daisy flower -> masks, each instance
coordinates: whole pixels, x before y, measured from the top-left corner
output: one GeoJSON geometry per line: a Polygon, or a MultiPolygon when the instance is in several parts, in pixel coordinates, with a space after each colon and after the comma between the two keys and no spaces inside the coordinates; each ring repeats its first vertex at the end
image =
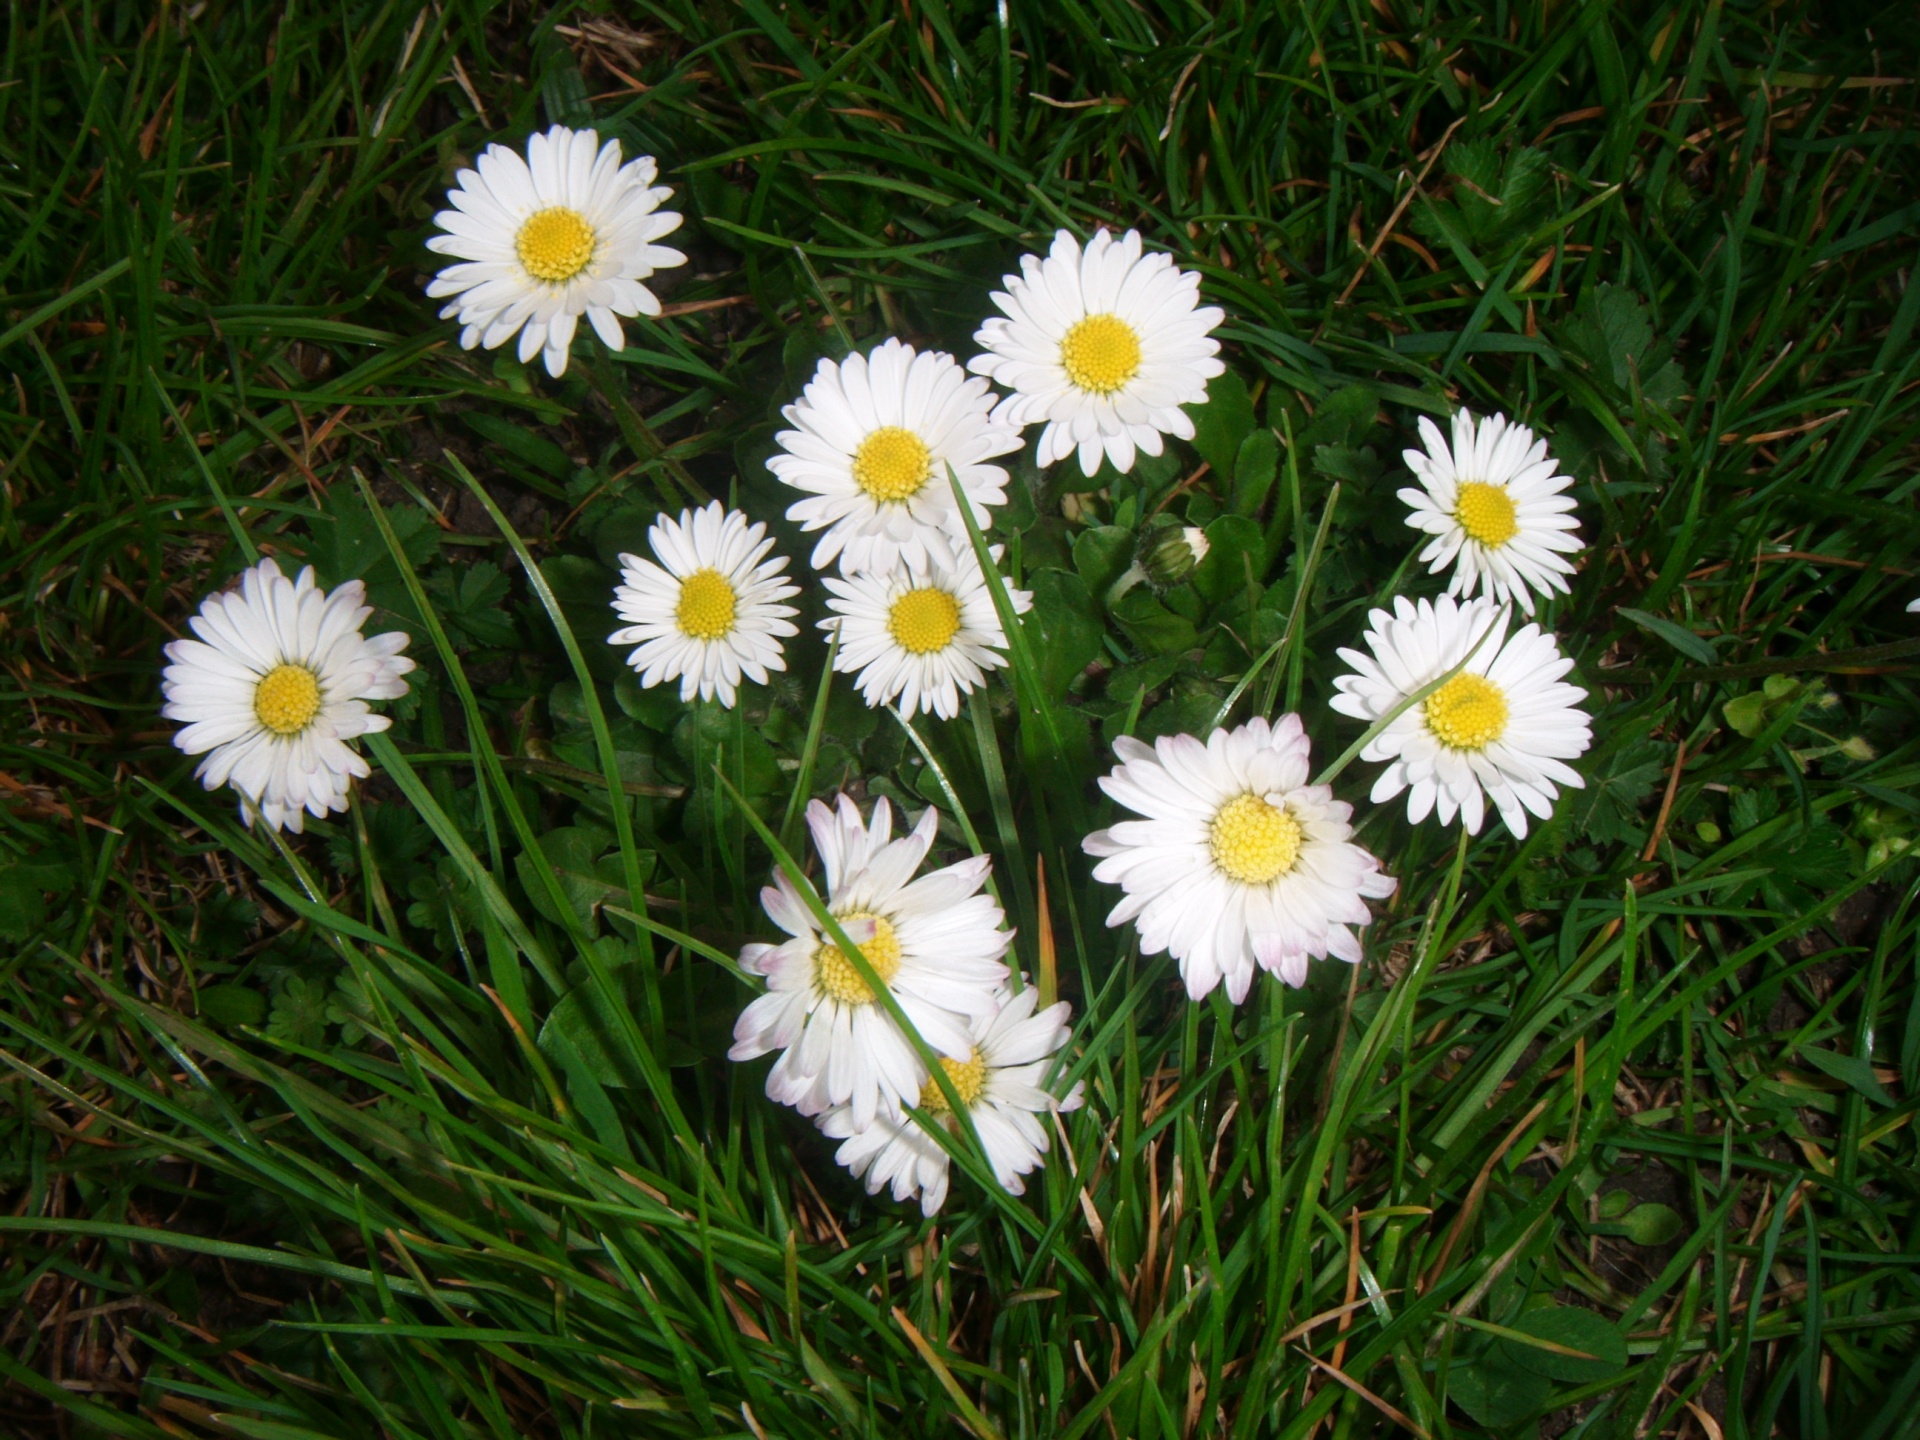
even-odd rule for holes
{"type": "Polygon", "coordinates": [[[1517,603],[1529,617],[1535,610],[1534,594],[1569,593],[1566,579],[1575,569],[1565,556],[1580,549],[1573,499],[1563,493],[1570,484],[1529,428],[1497,415],[1480,422],[1463,410],[1453,416],[1451,449],[1431,420],[1421,416],[1418,427],[1426,449],[1403,451],[1403,458],[1423,488],[1404,488],[1397,493],[1413,510],[1406,523],[1434,537],[1418,555],[1435,574],[1453,565],[1449,594],[1471,597],[1482,583],[1494,600],[1517,603]]]}
{"type": "MultiPolygon", "coordinates": [[[[821,622],[821,628],[840,635],[834,669],[859,675],[856,682],[870,706],[878,707],[898,700],[905,719],[925,710],[949,719],[958,714],[960,695],[983,684],[986,671],[1004,665],[1007,642],[981,569],[972,551],[957,553],[935,540],[918,561],[905,556],[892,572],[823,577],[833,617],[821,622]]],[[[1015,611],[1025,613],[1031,606],[1031,593],[1008,588],[1015,611]]]]}
{"type": "Polygon", "coordinates": [[[791,506],[786,515],[808,531],[822,531],[810,563],[824,569],[838,556],[843,573],[890,571],[902,557],[923,561],[928,535],[964,548],[969,539],[949,484],[948,467],[956,474],[976,524],[984,530],[989,522],[987,507],[1005,503],[1006,469],[987,461],[1021,448],[1020,433],[991,419],[995,398],[985,379],[969,378],[952,356],[941,352],[918,352],[897,339],[888,339],[866,356],[851,355],[838,364],[823,358],[800,400],[782,411],[791,428],[775,437],[782,451],[766,463],[779,480],[810,495],[791,506]]]}
{"type": "Polygon", "coordinates": [[[1121,474],[1130,471],[1137,451],[1161,455],[1164,434],[1192,440],[1195,426],[1180,406],[1205,401],[1207,381],[1225,371],[1210,333],[1225,317],[1221,308],[1198,306],[1199,276],[1179,271],[1166,253],[1143,255],[1140,234],[1131,230],[1118,240],[1102,228],[1083,249],[1067,231],[1058,232],[1047,257],[1022,256],[1020,274],[1004,277],[1005,290],[991,296],[1003,315],[987,319],[974,338],[988,353],[971,358],[968,368],[1013,392],[995,408],[995,419],[1019,427],[1045,421],[1036,459],[1044,468],[1077,452],[1084,475],[1095,475],[1103,453],[1121,474]]]}
{"type": "Polygon", "coordinates": [[[1082,848],[1100,859],[1093,877],[1120,886],[1126,895],[1107,917],[1109,927],[1134,922],[1145,954],[1167,951],[1178,961],[1191,999],[1201,999],[1223,981],[1236,1005],[1246,997],[1257,965],[1296,987],[1305,983],[1309,960],[1333,956],[1353,964],[1362,956],[1354,927],[1369,923],[1368,899],[1390,896],[1396,884],[1369,852],[1351,842],[1351,806],[1333,799],[1330,787],[1309,785],[1309,742],[1297,715],[1287,714],[1274,725],[1259,717],[1233,730],[1215,729],[1204,744],[1191,734],[1163,737],[1152,747],[1124,735],[1114,742],[1120,764],[1098,783],[1109,797],[1141,817],[1086,836],[1082,848]]]}
{"type": "MultiPolygon", "coordinates": [[[[993,1012],[996,988],[1007,978],[1003,958],[1011,941],[1000,906],[980,892],[991,868],[987,857],[974,857],[914,879],[934,840],[938,815],[930,807],[908,836],[892,839],[892,810],[884,797],[875,802],[869,826],[852,800],[841,794],[835,809],[812,801],[806,817],[825,870],[826,907],[931,1048],[964,1063],[974,1052],[968,1018],[993,1012]]],[[[910,1043],[843,952],[817,928],[812,913],[782,871],[761,895],[767,914],[790,938],[778,945],[749,944],[740,955],[742,969],[767,978],[769,990],[748,1005],[737,1021],[730,1059],[744,1061],[779,1050],[765,1087],[770,1098],[815,1116],[835,1106],[848,1106],[855,1129],[865,1129],[879,1112],[897,1117],[927,1077],[910,1043]]]]}
{"type": "Polygon", "coordinates": [[[409,641],[402,631],[366,638],[360,629],[370,614],[362,582],[353,580],[328,593],[317,586],[311,566],[289,581],[269,557],[242,573],[238,589],[209,596],[188,623],[199,639],[174,641],[165,647],[163,717],[185,723],[173,743],[186,754],[206,754],[195,773],[209,791],[227,783],[242,795],[241,814],[250,827],[258,814],[271,828],[303,831],[303,811],[319,818],[346,810],[350,778],[370,775],[369,765],[347,742],[359,735],[387,730],[390,718],[372,713],[365,701],[403,697],[410,687],[400,678],[416,666],[399,653],[409,641]]]}
{"type": "Polygon", "coordinates": [[[431,298],[452,297],[440,316],[459,319],[463,348],[496,348],[518,332],[521,362],[540,354],[550,375],[562,376],[581,314],[613,351],[625,346],[618,316],[659,315],[661,302],[642,282],[661,269],[685,264],[685,254],[653,243],[680,227],[682,216],[657,208],[673,191],[654,185],[658,166],[650,155],[622,165],[619,141],[600,142],[595,131],[556,127],[528,139],[526,158],[506,146],[490,144],[471,170],[461,170],[448,197],[452,207],[435,215],[442,232],[426,241],[430,250],[457,258],[427,286],[431,298]]]}
{"type": "Polygon", "coordinates": [[[679,677],[682,701],[717,698],[731,709],[742,674],[766,684],[769,671],[786,669],[780,638],[799,633],[788,618],[798,611],[779,602],[799,593],[783,574],[786,557],[765,558],[772,546],[763,524],[749,525],[741,512],[728,512],[717,499],[698,511],[682,511],[677,520],[662,515],[649,530],[649,545],[659,564],[622,552],[622,583],[616,587],[612,608],[630,624],[607,637],[615,646],[640,642],[627,659],[645,688],[679,677]]]}
{"type": "Polygon", "coordinates": [[[1333,709],[1371,723],[1472,654],[1463,670],[1423,701],[1403,712],[1360,753],[1362,759],[1389,763],[1371,791],[1375,804],[1409,790],[1408,818],[1416,824],[1437,809],[1440,824],[1452,824],[1457,811],[1469,833],[1478,833],[1489,798],[1515,836],[1526,836],[1529,815],[1550,819],[1558,785],[1581,789],[1584,780],[1565,763],[1590,748],[1589,718],[1576,707],[1588,692],[1561,681],[1574,665],[1551,636],[1533,623],[1506,637],[1511,612],[1487,598],[1460,602],[1446,595],[1436,601],[1395,599],[1395,613],[1374,609],[1365,639],[1370,652],[1338,651],[1355,672],[1337,678],[1333,709]]]}
{"type": "MultiPolygon", "coordinates": [[[[942,1058],[940,1063],[971,1118],[999,1184],[1013,1195],[1024,1194],[1024,1176],[1039,1167],[1050,1141],[1036,1115],[1079,1108],[1084,1098],[1078,1082],[1063,1100],[1050,1093],[1046,1082],[1052,1056],[1069,1040],[1071,1007],[1063,1001],[1034,1014],[1039,992],[1030,985],[987,1014],[974,1017],[970,1024],[971,1047],[965,1059],[942,1058]]],[[[910,1118],[879,1115],[866,1127],[856,1127],[851,1107],[839,1107],[820,1117],[820,1128],[829,1138],[843,1139],[835,1158],[858,1178],[863,1176],[869,1195],[889,1186],[897,1202],[919,1195],[924,1216],[939,1211],[949,1189],[949,1155],[939,1142],[910,1118]]],[[[920,1088],[917,1104],[933,1122],[956,1136],[962,1131],[943,1090],[930,1080],[920,1088]]]]}

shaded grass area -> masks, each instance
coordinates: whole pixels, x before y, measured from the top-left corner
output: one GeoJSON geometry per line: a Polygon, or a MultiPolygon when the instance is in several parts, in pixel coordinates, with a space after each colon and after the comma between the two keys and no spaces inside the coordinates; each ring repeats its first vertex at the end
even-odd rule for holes
{"type": "Polygon", "coordinates": [[[325,1436],[1640,1434],[1913,1436],[1920,1407],[1914,1110],[1920,1039],[1915,653],[1920,177],[1910,16],[1822,7],[1118,4],[857,6],[788,7],[13,7],[0,98],[0,615],[7,725],[0,738],[2,1424],[21,1434],[325,1436]],[[1234,365],[1178,464],[1094,483],[1025,471],[1001,528],[1047,631],[1032,676],[1060,724],[1051,751],[1017,730],[1008,693],[914,741],[838,686],[809,738],[819,647],[733,716],[634,689],[599,643],[610,563],[660,508],[716,494],[772,519],[786,503],[762,468],[778,413],[821,355],[891,332],[965,353],[993,282],[1057,226],[1134,225],[1204,274],[1234,365]],[[1354,738],[1323,704],[1370,603],[1422,587],[1394,493],[1417,415],[1507,408],[1552,435],[1593,547],[1553,622],[1595,696],[1589,787],[1522,843],[1495,829],[1466,844],[1380,811],[1362,835],[1403,880],[1361,967],[1231,1008],[1180,1001],[1167,964],[1109,937],[1075,842],[1102,814],[1082,782],[1112,736],[1199,726],[1295,609],[1308,542],[1341,487],[1280,691],[1330,757],[1354,738]],[[1023,961],[1075,1001],[1088,1103],[1024,1201],[968,1182],[939,1224],[859,1193],[818,1138],[719,1058],[745,988],[696,950],[623,920],[638,879],[654,921],[728,955],[754,934],[769,852],[713,773],[779,830],[799,775],[964,813],[995,850],[1023,961]],[[196,787],[157,716],[159,647],[241,559],[234,531],[337,582],[358,575],[425,664],[354,814],[278,851],[196,787]],[[663,161],[694,257],[619,356],[581,350],[563,383],[457,347],[420,295],[429,219],[461,158],[547,122],[590,123],[663,161]],[[1102,584],[1156,515],[1238,538],[1193,586],[1104,608],[1102,584]],[[545,606],[489,506],[541,561],[545,606]],[[578,632],[584,674],[561,653],[554,618],[578,632]]]}

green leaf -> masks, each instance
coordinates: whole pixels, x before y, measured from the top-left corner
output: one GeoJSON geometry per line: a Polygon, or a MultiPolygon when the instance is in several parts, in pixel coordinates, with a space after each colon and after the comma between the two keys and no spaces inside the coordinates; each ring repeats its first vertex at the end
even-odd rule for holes
{"type": "Polygon", "coordinates": [[[481,437],[556,479],[565,479],[574,469],[572,461],[558,444],[511,421],[482,410],[461,411],[461,420],[481,437]]]}
{"type": "Polygon", "coordinates": [[[1768,698],[1763,692],[1757,690],[1727,701],[1722,708],[1729,727],[1745,738],[1752,739],[1763,733],[1767,727],[1768,698]]]}
{"type": "Polygon", "coordinates": [[[68,890],[73,884],[72,868],[59,862],[39,863],[26,862],[0,866],[0,938],[24,940],[44,921],[46,912],[44,896],[46,892],[68,890]]]}
{"type": "Polygon", "coordinates": [[[1209,382],[1207,404],[1192,413],[1195,429],[1194,448],[1211,467],[1224,486],[1235,480],[1235,460],[1254,426],[1253,408],[1245,382],[1234,372],[1229,370],[1209,382]]]}
{"type": "Polygon", "coordinates": [[[1335,390],[1321,401],[1310,423],[1294,435],[1294,446],[1297,453],[1311,455],[1319,446],[1356,446],[1363,442],[1374,426],[1379,406],[1379,396],[1369,385],[1353,384],[1335,390]]]}
{"type": "Polygon", "coordinates": [[[1195,589],[1210,602],[1218,603],[1239,598],[1242,602],[1242,614],[1250,580],[1256,590],[1263,586],[1265,575],[1265,537],[1262,528],[1252,520],[1239,515],[1224,515],[1213,521],[1205,530],[1209,547],[1206,557],[1193,572],[1191,582],[1195,589]]]}
{"type": "Polygon", "coordinates": [[[1500,1430],[1519,1423],[1536,1414],[1548,1401],[1552,1386],[1547,1376],[1508,1364],[1496,1346],[1474,1363],[1450,1370],[1448,1377],[1448,1395],[1473,1421],[1500,1430]]]}
{"type": "Polygon", "coordinates": [[[1100,654],[1103,629],[1087,586],[1079,576],[1056,570],[1041,570],[1032,577],[1033,609],[1024,620],[1034,628],[1040,681],[1048,696],[1057,700],[1100,654]]]}
{"type": "Polygon", "coordinates": [[[1670,1206],[1654,1202],[1637,1205],[1623,1217],[1623,1223],[1628,1237],[1634,1244],[1642,1246],[1657,1246],[1669,1244],[1686,1229],[1683,1217],[1670,1206]]]}
{"type": "Polygon", "coordinates": [[[266,997],[256,989],[245,985],[228,983],[202,987],[196,993],[201,1016],[223,1027],[229,1028],[246,1025],[258,1026],[266,1016],[268,1007],[266,997]]]}
{"type": "MultiPolygon", "coordinates": [[[[313,523],[309,558],[323,584],[333,587],[351,579],[363,579],[370,592],[383,591],[377,602],[392,608],[405,607],[398,573],[376,520],[353,488],[338,485],[328,491],[321,503],[325,518],[313,523]]],[[[426,512],[413,503],[398,504],[387,511],[387,520],[402,551],[414,567],[422,566],[438,552],[439,534],[426,512]]]]}
{"type": "Polygon", "coordinates": [[[1629,1363],[1626,1343],[1618,1328],[1594,1311],[1565,1306],[1551,1306],[1523,1313],[1506,1328],[1583,1354],[1584,1358],[1501,1338],[1494,1343],[1508,1364],[1554,1380],[1577,1383],[1610,1378],[1629,1363]]]}
{"type": "Polygon", "coordinates": [[[1684,627],[1644,611],[1627,607],[1617,607],[1617,614],[1659,638],[1689,658],[1708,665],[1718,664],[1720,656],[1706,640],[1684,627]]]}
{"type": "Polygon", "coordinates": [[[1279,443],[1270,429],[1260,428],[1250,433],[1242,443],[1233,469],[1230,507],[1234,513],[1251,517],[1260,514],[1276,478],[1279,458],[1279,443]]]}
{"type": "Polygon", "coordinates": [[[1084,584],[1085,591],[1092,596],[1103,596],[1134,560],[1135,538],[1131,531],[1118,526],[1097,526],[1082,531],[1074,537],[1072,549],[1074,567],[1084,584]]]}
{"type": "Polygon", "coordinates": [[[325,1040],[327,991],[325,986],[296,974],[288,976],[273,1001],[266,1032],[274,1038],[288,1043],[317,1048],[325,1040]]]}
{"type": "MultiPolygon", "coordinates": [[[[569,907],[589,936],[598,934],[599,912],[606,903],[630,906],[617,852],[609,853],[614,842],[611,833],[596,826],[561,826],[538,837],[539,846],[555,873],[569,907]]],[[[515,871],[535,910],[557,924],[564,922],[527,852],[515,858],[515,871]]],[[[653,853],[642,851],[643,875],[652,873],[653,853]]]]}
{"type": "Polygon", "coordinates": [[[1132,590],[1113,607],[1113,615],[1133,643],[1151,653],[1166,654],[1189,650],[1197,644],[1197,631],[1191,622],[1167,609],[1146,588],[1132,590]]]}
{"type": "Polygon", "coordinates": [[[1894,1101],[1875,1075],[1870,1061],[1865,1056],[1840,1054],[1835,1051],[1802,1045],[1797,1052],[1801,1060],[1834,1079],[1840,1080],[1872,1103],[1879,1105],[1892,1105],[1894,1101]]]}

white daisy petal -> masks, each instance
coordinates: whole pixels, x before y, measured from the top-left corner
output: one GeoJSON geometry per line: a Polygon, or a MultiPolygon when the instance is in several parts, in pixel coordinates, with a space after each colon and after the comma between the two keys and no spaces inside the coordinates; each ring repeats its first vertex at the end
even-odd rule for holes
{"type": "Polygon", "coordinates": [[[780,638],[798,634],[789,618],[798,612],[782,602],[800,592],[785,576],[786,557],[763,558],[771,547],[762,524],[748,525],[745,515],[713,501],[698,511],[683,511],[677,519],[662,515],[649,531],[649,544],[658,563],[622,553],[622,581],[616,588],[612,607],[627,624],[607,638],[614,645],[638,644],[627,658],[644,687],[679,678],[682,701],[716,699],[731,709],[743,675],[764,684],[769,671],[786,669],[780,638]]]}
{"type": "Polygon", "coordinates": [[[526,159],[505,146],[490,144],[471,170],[459,171],[448,209],[434,218],[445,233],[430,238],[427,248],[456,259],[428,284],[430,298],[451,298],[440,314],[460,320],[463,348],[496,348],[518,334],[521,361],[541,355],[550,375],[563,375],[579,319],[584,314],[604,343],[616,349],[624,342],[617,316],[658,315],[660,301],[641,283],[658,269],[684,264],[684,254],[648,242],[678,227],[681,216],[657,208],[672,190],[650,185],[657,168],[649,156],[622,166],[618,140],[600,144],[596,132],[558,126],[529,138],[526,159]]]}
{"type": "Polygon", "coordinates": [[[1087,836],[1082,848],[1098,858],[1094,879],[1120,886],[1126,896],[1107,923],[1136,923],[1144,953],[1169,952],[1178,961],[1191,998],[1200,999],[1224,980],[1235,1004],[1246,996],[1256,965],[1297,986],[1304,982],[1309,958],[1359,959],[1359,944],[1350,927],[1368,923],[1367,899],[1385,898],[1396,887],[1371,854],[1349,841],[1351,806],[1333,799],[1330,787],[1308,785],[1308,741],[1298,716],[1288,714],[1272,725],[1259,718],[1231,731],[1215,730],[1204,745],[1193,735],[1163,737],[1152,749],[1127,738],[1115,744],[1119,765],[1099,782],[1109,796],[1142,817],[1087,836]]]}
{"type": "Polygon", "coordinates": [[[311,566],[289,581],[270,557],[243,572],[238,589],[208,597],[189,625],[200,638],[169,643],[162,681],[165,717],[185,723],[173,741],[185,753],[206,755],[196,772],[208,790],[228,783],[242,794],[241,814],[248,824],[261,817],[272,827],[302,831],[304,813],[320,817],[346,809],[349,781],[371,773],[365,762],[344,740],[387,727],[387,718],[369,713],[365,700],[404,696],[413,661],[399,654],[409,639],[402,631],[366,638],[359,629],[369,615],[360,581],[349,582],[329,594],[317,586],[311,566]]]}
{"type": "Polygon", "coordinates": [[[971,358],[967,368],[1012,392],[994,410],[994,419],[1017,428],[1045,420],[1036,460],[1044,467],[1075,454],[1086,475],[1095,474],[1103,455],[1123,474],[1131,469],[1137,452],[1159,455],[1162,433],[1191,439],[1192,423],[1178,407],[1205,401],[1207,381],[1225,371],[1210,333],[1225,317],[1219,308],[1198,306],[1198,276],[1179,271],[1165,254],[1143,255],[1138,231],[1117,238],[1102,228],[1083,250],[1071,234],[1060,231],[1046,257],[1022,256],[1019,275],[1008,275],[992,299],[1003,314],[986,320],[973,339],[987,352],[971,358]]]}
{"type": "Polygon", "coordinates": [[[1526,835],[1528,811],[1546,820],[1559,785],[1578,787],[1584,782],[1563,761],[1577,758],[1592,744],[1589,718],[1577,706],[1587,693],[1560,680],[1572,667],[1553,637],[1531,623],[1507,637],[1510,612],[1490,597],[1458,602],[1450,594],[1435,601],[1395,599],[1395,611],[1373,610],[1365,638],[1371,655],[1341,650],[1354,671],[1336,679],[1332,709],[1372,723],[1465,659],[1465,669],[1376,737],[1362,758],[1390,764],[1374,785],[1374,800],[1383,801],[1409,788],[1409,820],[1418,824],[1432,811],[1447,825],[1457,813],[1468,831],[1478,833],[1488,799],[1515,835],[1526,835]]]}

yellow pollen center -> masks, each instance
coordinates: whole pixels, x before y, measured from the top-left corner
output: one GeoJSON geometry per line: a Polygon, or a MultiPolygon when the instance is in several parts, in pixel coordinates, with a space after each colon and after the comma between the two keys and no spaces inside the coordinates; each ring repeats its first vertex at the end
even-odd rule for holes
{"type": "Polygon", "coordinates": [[[1515,504],[1504,487],[1478,482],[1468,482],[1460,486],[1456,502],[1455,517],[1467,535],[1487,548],[1496,549],[1504,545],[1518,533],[1515,504]]]}
{"type": "MultiPolygon", "coordinates": [[[[822,946],[815,954],[816,983],[826,994],[848,1005],[871,1004],[874,999],[873,991],[838,947],[830,943],[822,946]]],[[[865,911],[837,917],[844,928],[856,922],[871,920],[874,924],[874,936],[858,947],[869,966],[883,983],[890,983],[901,965],[901,947],[893,926],[884,918],[865,911]]]]}
{"type": "Polygon", "coordinates": [[[1209,846],[1215,863],[1224,874],[1246,885],[1267,885],[1293,868],[1302,846],[1303,829],[1289,811],[1249,792],[1234,798],[1218,811],[1210,827],[1209,846]]]}
{"type": "Polygon", "coordinates": [[[959,604],[952,594],[939,588],[925,587],[911,590],[892,603],[887,624],[888,631],[902,648],[915,655],[925,655],[943,650],[950,644],[960,628],[961,618],[959,604]]]}
{"type": "MultiPolygon", "coordinates": [[[[987,1073],[986,1063],[976,1049],[964,1062],[941,1056],[939,1062],[962,1102],[969,1108],[974,1106],[983,1092],[987,1073]]],[[[945,1093],[930,1079],[922,1088],[919,1103],[922,1109],[935,1113],[951,1113],[945,1093]]]]}
{"type": "Polygon", "coordinates": [[[1141,361],[1140,339],[1134,328],[1112,313],[1089,315],[1074,325],[1061,342],[1061,362],[1071,382],[1081,390],[1103,396],[1117,391],[1137,374],[1141,361]]]}
{"type": "Polygon", "coordinates": [[[930,450],[917,434],[901,427],[885,426],[870,433],[860,444],[852,460],[852,475],[859,487],[877,502],[902,502],[917,494],[930,479],[932,468],[930,450]]]}
{"type": "Polygon", "coordinates": [[[321,705],[321,696],[317,676],[302,664],[282,663],[267,673],[256,686],[254,708],[257,719],[267,729],[277,735],[290,736],[305,730],[315,717],[321,705]]]}
{"type": "Polygon", "coordinates": [[[525,270],[536,279],[554,284],[562,283],[575,277],[591,262],[598,242],[595,232],[584,216],[569,207],[557,206],[538,211],[522,224],[516,236],[515,246],[518,257],[525,270]]]}
{"type": "Polygon", "coordinates": [[[738,596],[729,581],[711,568],[702,568],[682,580],[675,616],[678,627],[689,638],[711,642],[727,634],[734,628],[738,596]]]}
{"type": "Polygon", "coordinates": [[[1508,724],[1508,705],[1501,689],[1482,675],[1463,673],[1448,682],[1426,700],[1424,708],[1428,728],[1441,743],[1455,750],[1480,750],[1501,737],[1508,724]]]}

